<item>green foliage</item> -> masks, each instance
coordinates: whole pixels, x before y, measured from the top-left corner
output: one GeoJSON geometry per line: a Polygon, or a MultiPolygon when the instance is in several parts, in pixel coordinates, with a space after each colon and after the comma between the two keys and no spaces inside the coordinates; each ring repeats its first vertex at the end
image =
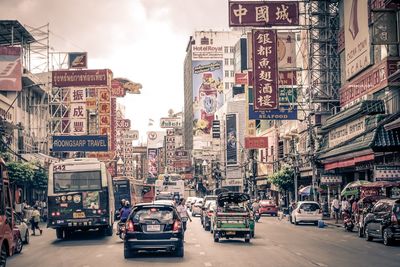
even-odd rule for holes
{"type": "Polygon", "coordinates": [[[280,191],[293,191],[294,189],[294,174],[293,170],[286,168],[284,168],[275,173],[269,177],[272,183],[280,189],[280,191]]]}
{"type": "Polygon", "coordinates": [[[12,183],[21,186],[31,184],[33,180],[35,171],[34,166],[29,163],[19,162],[12,161],[7,163],[6,164],[11,184],[12,183]]]}
{"type": "Polygon", "coordinates": [[[45,190],[47,189],[48,181],[48,177],[46,172],[42,169],[37,169],[34,174],[34,175],[32,183],[33,188],[39,190],[45,190]]]}

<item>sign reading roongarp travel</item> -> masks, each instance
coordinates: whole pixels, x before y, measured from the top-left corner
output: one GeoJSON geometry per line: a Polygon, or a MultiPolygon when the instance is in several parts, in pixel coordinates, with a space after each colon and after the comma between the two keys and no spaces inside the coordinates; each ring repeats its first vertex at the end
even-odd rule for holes
{"type": "Polygon", "coordinates": [[[86,151],[84,152],[93,151],[108,151],[108,137],[105,135],[86,135],[82,136],[53,136],[53,152],[65,151],[63,152],[70,151],[86,151]]]}

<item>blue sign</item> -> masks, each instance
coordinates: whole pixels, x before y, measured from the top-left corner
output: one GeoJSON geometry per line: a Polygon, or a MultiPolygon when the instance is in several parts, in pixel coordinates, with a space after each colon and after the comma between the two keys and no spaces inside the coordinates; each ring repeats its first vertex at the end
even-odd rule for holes
{"type": "Polygon", "coordinates": [[[248,91],[249,91],[249,120],[297,120],[297,105],[291,105],[281,106],[280,105],[278,109],[263,111],[254,111],[253,104],[252,91],[251,87],[248,91]]]}
{"type": "Polygon", "coordinates": [[[81,136],[53,136],[53,152],[82,151],[80,152],[103,151],[108,151],[108,139],[107,135],[83,135],[81,136]]]}

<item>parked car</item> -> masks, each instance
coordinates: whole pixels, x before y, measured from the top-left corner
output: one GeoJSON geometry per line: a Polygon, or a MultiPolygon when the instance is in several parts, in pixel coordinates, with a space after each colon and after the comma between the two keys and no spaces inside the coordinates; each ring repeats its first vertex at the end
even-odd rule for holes
{"type": "Polygon", "coordinates": [[[191,203],[197,198],[195,197],[188,197],[185,204],[186,204],[186,206],[190,211],[191,203]]]}
{"type": "Polygon", "coordinates": [[[267,214],[271,215],[272,216],[277,216],[278,212],[278,209],[274,201],[272,200],[261,200],[260,203],[259,211],[260,215],[267,214]]]}
{"type": "Polygon", "coordinates": [[[202,210],[203,205],[204,203],[203,199],[199,198],[199,200],[198,198],[192,207],[192,216],[197,216],[197,215],[201,216],[202,210]]]}
{"type": "Polygon", "coordinates": [[[208,208],[209,208],[211,203],[215,203],[216,201],[217,196],[216,196],[209,195],[204,197],[204,203],[202,207],[202,212],[200,216],[201,218],[200,217],[201,224],[203,225],[203,229],[205,227],[204,224],[204,220],[207,213],[208,208]]]}
{"type": "Polygon", "coordinates": [[[19,254],[22,250],[23,246],[23,242],[20,231],[16,226],[13,229],[13,234],[14,250],[14,254],[19,254]]]}
{"type": "Polygon", "coordinates": [[[364,228],[364,233],[366,241],[371,241],[375,238],[383,239],[384,245],[388,246],[392,244],[395,239],[400,239],[400,199],[382,199],[377,202],[372,209],[372,211],[366,215],[365,219],[364,228]]]}
{"type": "Polygon", "coordinates": [[[211,218],[213,214],[216,210],[217,204],[216,206],[216,201],[208,201],[205,205],[205,207],[202,213],[203,228],[207,231],[210,231],[211,227],[211,218]]]}
{"type": "Polygon", "coordinates": [[[14,222],[15,226],[19,229],[22,240],[24,244],[29,244],[29,235],[30,237],[29,231],[29,227],[27,221],[27,219],[23,219],[21,216],[14,212],[14,222]]]}
{"type": "Polygon", "coordinates": [[[192,213],[192,210],[194,205],[197,201],[198,200],[203,198],[195,197],[195,198],[191,200],[191,203],[189,209],[192,213]]]}
{"type": "Polygon", "coordinates": [[[319,220],[322,220],[323,214],[322,215],[322,210],[318,202],[310,201],[300,201],[292,212],[292,220],[295,225],[297,225],[301,222],[312,222],[316,225],[317,225],[319,220]]]}
{"type": "Polygon", "coordinates": [[[364,237],[364,230],[365,218],[367,214],[371,212],[372,208],[375,204],[377,202],[381,199],[387,198],[385,196],[377,195],[374,196],[367,196],[359,200],[357,204],[358,206],[358,211],[353,214],[355,218],[356,223],[358,230],[358,236],[360,237],[364,237]]]}
{"type": "Polygon", "coordinates": [[[141,203],[134,206],[125,226],[126,231],[124,241],[124,257],[127,258],[138,256],[139,251],[165,251],[173,253],[178,257],[184,257],[184,242],[183,244],[184,234],[181,219],[176,210],[176,208],[167,204],[141,203]]]}

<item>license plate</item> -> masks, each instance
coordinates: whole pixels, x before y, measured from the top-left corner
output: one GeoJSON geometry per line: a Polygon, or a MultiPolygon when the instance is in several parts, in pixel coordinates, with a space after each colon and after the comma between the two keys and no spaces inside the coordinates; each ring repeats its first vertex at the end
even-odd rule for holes
{"type": "Polygon", "coordinates": [[[73,218],[85,218],[85,213],[83,212],[74,212],[73,214],[73,218]]]}
{"type": "Polygon", "coordinates": [[[235,235],[236,232],[234,231],[230,231],[226,232],[226,235],[235,235]]]}
{"type": "Polygon", "coordinates": [[[161,228],[160,225],[147,225],[147,231],[151,232],[155,232],[160,231],[161,228]]]}

